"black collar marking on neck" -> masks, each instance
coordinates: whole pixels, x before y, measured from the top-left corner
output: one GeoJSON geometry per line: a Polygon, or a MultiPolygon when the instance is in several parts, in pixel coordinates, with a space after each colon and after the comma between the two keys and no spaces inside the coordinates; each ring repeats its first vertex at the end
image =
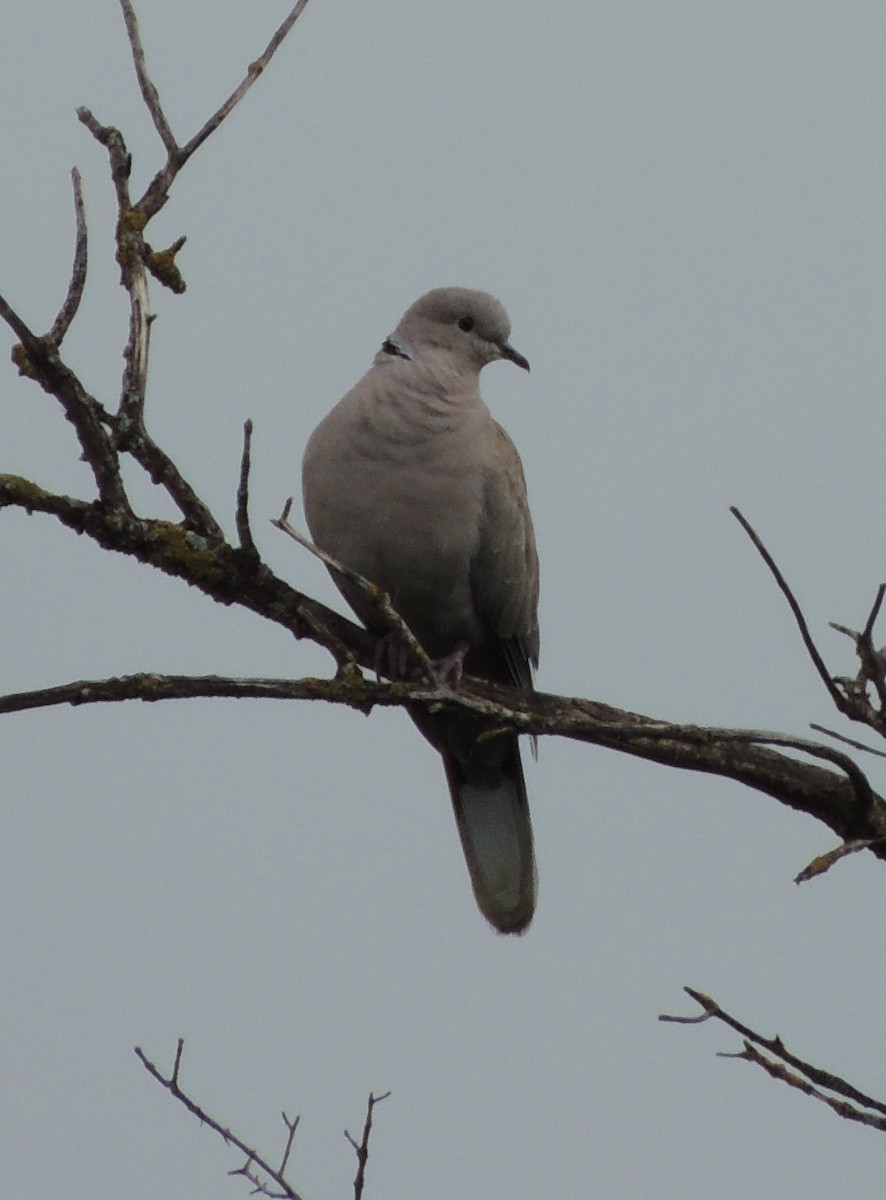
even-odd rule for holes
{"type": "Polygon", "coordinates": [[[405,359],[410,361],[410,356],[398,346],[389,338],[382,343],[381,350],[387,354],[405,359]]]}

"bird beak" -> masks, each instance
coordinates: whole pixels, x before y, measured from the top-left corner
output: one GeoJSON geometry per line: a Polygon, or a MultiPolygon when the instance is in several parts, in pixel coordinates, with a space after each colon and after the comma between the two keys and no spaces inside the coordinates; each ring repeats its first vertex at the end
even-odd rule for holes
{"type": "Polygon", "coordinates": [[[507,359],[511,361],[528,372],[530,371],[530,365],[527,359],[515,349],[507,342],[504,342],[499,344],[500,353],[502,358],[507,359]]]}

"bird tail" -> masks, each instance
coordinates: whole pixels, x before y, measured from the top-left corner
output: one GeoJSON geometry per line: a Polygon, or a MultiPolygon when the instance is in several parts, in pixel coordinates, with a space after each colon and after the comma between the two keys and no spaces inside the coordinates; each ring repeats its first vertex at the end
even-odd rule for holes
{"type": "Polygon", "coordinates": [[[537,885],[532,828],[517,738],[514,734],[493,734],[489,741],[497,743],[494,760],[490,762],[486,755],[474,754],[469,760],[443,749],[444,763],[458,829],[476,900],[484,916],[500,933],[522,933],[528,926],[534,913],[537,885]]]}

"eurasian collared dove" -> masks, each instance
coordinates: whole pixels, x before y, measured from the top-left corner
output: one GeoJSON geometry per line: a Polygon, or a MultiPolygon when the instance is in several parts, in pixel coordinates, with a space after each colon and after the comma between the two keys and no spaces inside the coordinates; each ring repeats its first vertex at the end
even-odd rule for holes
{"type": "MultiPolygon", "coordinates": [[[[411,306],[375,358],[372,367],[316,428],[307,446],[303,463],[303,504],[313,539],[325,552],[381,587],[429,654],[443,657],[446,671],[459,678],[462,663],[467,673],[492,681],[531,688],[531,666],[538,662],[538,564],[521,460],[510,438],[492,418],[479,393],[479,371],[492,360],[507,359],[528,370],[530,364],[509,343],[510,324],[503,306],[489,294],[461,288],[433,289],[411,306]]],[[[501,933],[518,933],[527,927],[534,913],[536,882],[531,823],[516,735],[470,714],[431,714],[412,710],[413,720],[442,756],[464,852],[479,909],[501,933]]],[[[337,586],[366,626],[382,634],[377,613],[361,589],[332,572],[337,586]]]]}

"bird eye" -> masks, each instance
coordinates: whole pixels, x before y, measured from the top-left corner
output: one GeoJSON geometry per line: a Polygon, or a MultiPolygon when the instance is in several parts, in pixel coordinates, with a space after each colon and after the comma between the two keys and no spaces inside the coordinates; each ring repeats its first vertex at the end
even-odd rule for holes
{"type": "Polygon", "coordinates": [[[475,323],[473,318],[468,316],[459,317],[457,324],[462,331],[468,332],[473,330],[475,323]]]}

